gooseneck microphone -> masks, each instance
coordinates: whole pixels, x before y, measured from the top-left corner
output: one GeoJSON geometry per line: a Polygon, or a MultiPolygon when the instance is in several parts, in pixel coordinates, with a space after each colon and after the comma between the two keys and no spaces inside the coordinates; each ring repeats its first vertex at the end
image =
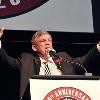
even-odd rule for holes
{"type": "Polygon", "coordinates": [[[68,63],[77,65],[78,68],[80,66],[85,72],[86,74],[87,72],[87,71],[85,67],[81,64],[73,61],[70,61],[61,57],[59,54],[58,55],[54,49],[52,49],[48,48],[47,50],[52,58],[54,59],[58,59],[57,58],[62,60],[63,62],[67,62],[68,63]]]}
{"type": "Polygon", "coordinates": [[[59,58],[63,60],[65,60],[60,56],[58,55],[54,49],[47,48],[47,50],[52,58],[56,58],[54,57],[59,58]]]}

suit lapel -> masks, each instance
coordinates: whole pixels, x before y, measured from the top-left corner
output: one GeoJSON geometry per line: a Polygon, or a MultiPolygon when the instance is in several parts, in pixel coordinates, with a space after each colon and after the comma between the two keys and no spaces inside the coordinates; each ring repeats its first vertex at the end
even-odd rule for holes
{"type": "Polygon", "coordinates": [[[36,75],[39,75],[41,62],[39,58],[37,57],[36,57],[32,60],[35,60],[33,62],[33,66],[35,69],[34,70],[36,75]]]}

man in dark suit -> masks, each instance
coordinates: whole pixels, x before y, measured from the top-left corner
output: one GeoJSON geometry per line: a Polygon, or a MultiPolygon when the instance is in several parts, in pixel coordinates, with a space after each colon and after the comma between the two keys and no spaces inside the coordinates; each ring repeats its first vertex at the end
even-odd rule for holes
{"type": "MultiPolygon", "coordinates": [[[[96,59],[99,55],[100,57],[99,49],[100,51],[100,46],[99,48],[100,43],[98,44],[90,50],[87,54],[82,57],[74,58],[70,57],[67,53],[63,52],[59,52],[59,55],[50,55],[50,50],[54,53],[55,51],[52,45],[52,38],[50,34],[46,31],[46,32],[39,31],[41,32],[36,32],[32,37],[32,41],[31,39],[32,45],[32,50],[34,51],[33,54],[29,53],[23,53],[17,58],[10,57],[7,53],[3,47],[3,46],[0,46],[0,57],[2,61],[3,62],[9,64],[10,67],[11,65],[11,68],[18,69],[20,72],[20,77],[21,75],[20,82],[20,100],[26,100],[30,100],[30,96],[28,99],[25,98],[26,95],[29,95],[29,79],[34,75],[72,75],[85,74],[86,70],[86,66],[87,68],[91,62],[95,62],[95,57],[96,59]],[[45,71],[45,66],[49,67],[49,71],[45,71]]],[[[1,28],[0,31],[0,38],[2,37],[4,28],[1,28]]],[[[0,44],[1,45],[1,42],[0,44]]]]}

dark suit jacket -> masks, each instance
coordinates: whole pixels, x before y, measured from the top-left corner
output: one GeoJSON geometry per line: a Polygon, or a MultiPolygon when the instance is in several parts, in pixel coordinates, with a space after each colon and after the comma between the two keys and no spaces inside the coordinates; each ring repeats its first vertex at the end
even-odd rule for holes
{"type": "MultiPolygon", "coordinates": [[[[21,56],[15,59],[16,58],[9,57],[7,53],[4,48],[1,48],[0,52],[0,56],[3,62],[9,64],[12,68],[19,69],[21,78],[20,79],[20,97],[23,97],[23,95],[26,89],[29,82],[29,79],[34,75],[38,75],[40,70],[40,65],[41,63],[39,58],[37,57],[39,56],[34,56],[33,54],[29,53],[22,53],[21,56]]],[[[68,60],[72,62],[78,63],[86,67],[87,67],[92,63],[90,62],[95,62],[95,58],[99,56],[97,55],[100,55],[96,47],[96,45],[94,48],[90,50],[87,54],[82,57],[74,58],[70,57],[67,53],[63,52],[59,52],[59,54],[63,59],[68,60]]],[[[60,68],[61,71],[63,75],[69,75],[80,74],[84,74],[84,69],[78,65],[77,64],[73,64],[65,62],[63,66],[63,67],[60,68]]]]}

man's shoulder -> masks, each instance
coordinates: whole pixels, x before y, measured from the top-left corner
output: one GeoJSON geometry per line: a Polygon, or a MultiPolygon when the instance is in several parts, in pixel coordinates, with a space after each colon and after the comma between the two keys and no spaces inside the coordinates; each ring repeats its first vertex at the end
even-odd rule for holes
{"type": "Polygon", "coordinates": [[[67,54],[67,52],[63,51],[61,51],[56,53],[60,54],[67,54]]]}
{"type": "Polygon", "coordinates": [[[27,52],[23,52],[19,55],[21,55],[21,57],[33,57],[32,53],[27,52]]]}
{"type": "Polygon", "coordinates": [[[60,56],[64,56],[68,57],[69,55],[67,52],[63,51],[59,52],[56,53],[60,55],[60,56]]]}

